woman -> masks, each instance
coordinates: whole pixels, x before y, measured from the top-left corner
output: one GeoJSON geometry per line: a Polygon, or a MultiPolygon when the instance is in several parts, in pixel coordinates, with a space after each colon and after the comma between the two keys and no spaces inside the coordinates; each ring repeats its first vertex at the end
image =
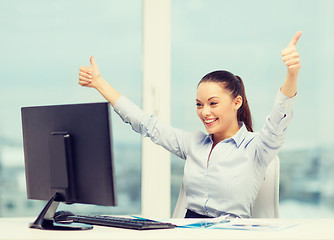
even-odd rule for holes
{"type": "Polygon", "coordinates": [[[197,106],[197,113],[209,134],[200,132],[190,133],[166,125],[154,117],[145,113],[125,97],[120,94],[103,79],[93,57],[90,58],[91,66],[80,68],[79,77],[79,85],[95,88],[110,102],[114,109],[126,123],[130,123],[133,129],[145,136],[149,136],[153,141],[186,161],[184,171],[184,184],[188,203],[186,217],[217,217],[227,215],[246,218],[252,215],[253,204],[264,178],[266,167],[278,153],[285,139],[287,126],[292,116],[292,110],[295,99],[298,73],[300,68],[299,56],[296,48],[296,44],[302,33],[298,31],[286,49],[282,51],[282,59],[287,67],[287,76],[276,98],[273,109],[260,133],[253,133],[251,116],[246,98],[242,79],[226,71],[215,71],[204,76],[198,85],[196,102],[197,106]]]}

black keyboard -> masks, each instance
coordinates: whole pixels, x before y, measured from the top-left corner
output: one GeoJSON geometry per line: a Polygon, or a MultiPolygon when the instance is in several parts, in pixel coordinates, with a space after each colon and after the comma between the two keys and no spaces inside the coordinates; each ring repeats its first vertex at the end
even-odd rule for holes
{"type": "Polygon", "coordinates": [[[140,230],[159,229],[167,229],[174,228],[177,226],[170,223],[166,223],[152,220],[144,219],[129,218],[121,217],[109,216],[97,215],[93,216],[81,215],[74,215],[72,216],[68,216],[67,219],[68,220],[79,223],[84,223],[93,225],[97,225],[113,227],[132,229],[140,230]]]}

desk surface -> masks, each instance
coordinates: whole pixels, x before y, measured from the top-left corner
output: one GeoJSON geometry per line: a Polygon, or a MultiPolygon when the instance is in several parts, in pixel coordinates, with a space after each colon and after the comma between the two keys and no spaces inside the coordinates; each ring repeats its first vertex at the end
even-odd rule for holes
{"type": "Polygon", "coordinates": [[[95,226],[92,230],[78,231],[52,231],[33,229],[28,228],[28,224],[34,219],[28,218],[0,218],[0,240],[19,239],[23,239],[36,240],[41,239],[46,240],[50,239],[73,240],[78,239],[82,240],[91,239],[97,240],[102,239],[118,239],[122,240],[129,239],[141,239],[143,240],[158,239],[230,239],[310,239],[314,240],[329,239],[334,239],[334,219],[262,219],[270,223],[276,222],[283,223],[287,221],[296,223],[296,226],[286,229],[278,231],[258,231],[236,230],[208,229],[190,229],[180,228],[164,230],[157,230],[141,231],[95,226]]]}

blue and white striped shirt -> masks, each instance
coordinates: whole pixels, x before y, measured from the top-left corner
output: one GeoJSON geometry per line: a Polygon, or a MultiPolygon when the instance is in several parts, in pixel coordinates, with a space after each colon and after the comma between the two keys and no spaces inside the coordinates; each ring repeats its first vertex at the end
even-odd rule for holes
{"type": "Polygon", "coordinates": [[[114,109],[126,123],[130,123],[134,130],[146,137],[150,137],[152,141],[185,160],[184,175],[184,183],[188,205],[187,208],[200,214],[217,217],[227,214],[233,214],[240,217],[251,217],[253,205],[260,187],[264,179],[266,167],[278,153],[285,139],[287,126],[293,116],[293,107],[296,97],[288,98],[279,91],[276,98],[272,111],[267,118],[264,126],[261,131],[257,133],[249,132],[243,123],[239,121],[240,129],[235,135],[218,143],[212,151],[209,162],[208,157],[213,145],[210,135],[200,132],[191,133],[176,129],[160,121],[155,117],[144,112],[124,96],[121,96],[115,104],[114,109]]]}

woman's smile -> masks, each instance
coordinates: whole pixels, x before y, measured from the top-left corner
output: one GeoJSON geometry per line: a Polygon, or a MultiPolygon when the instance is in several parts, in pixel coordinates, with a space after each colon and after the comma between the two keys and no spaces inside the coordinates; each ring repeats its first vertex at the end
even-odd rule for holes
{"type": "Polygon", "coordinates": [[[207,127],[209,127],[213,125],[217,122],[218,118],[203,118],[204,122],[207,127]]]}

